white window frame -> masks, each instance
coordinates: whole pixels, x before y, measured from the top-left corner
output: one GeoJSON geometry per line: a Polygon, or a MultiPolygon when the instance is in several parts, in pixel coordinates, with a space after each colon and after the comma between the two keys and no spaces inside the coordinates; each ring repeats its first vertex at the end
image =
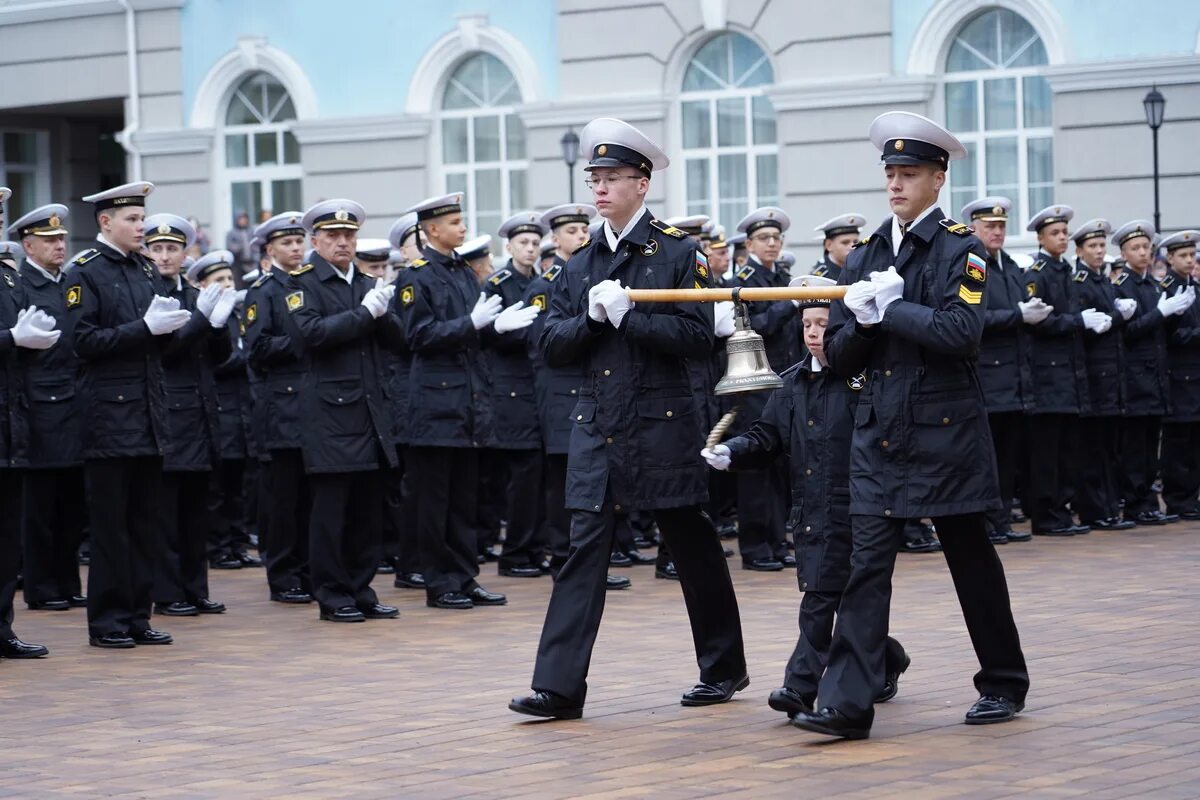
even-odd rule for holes
{"type": "MultiPolygon", "coordinates": [[[[36,196],[25,211],[28,211],[51,202],[51,167],[49,139],[49,132],[45,130],[17,127],[2,127],[0,131],[0,137],[6,134],[33,134],[36,153],[36,162],[32,165],[16,162],[10,164],[4,160],[5,156],[2,147],[2,138],[0,138],[0,186],[10,186],[9,175],[14,172],[33,175],[36,196]]],[[[10,224],[16,217],[8,213],[10,199],[4,202],[4,215],[5,225],[10,224]]]]}

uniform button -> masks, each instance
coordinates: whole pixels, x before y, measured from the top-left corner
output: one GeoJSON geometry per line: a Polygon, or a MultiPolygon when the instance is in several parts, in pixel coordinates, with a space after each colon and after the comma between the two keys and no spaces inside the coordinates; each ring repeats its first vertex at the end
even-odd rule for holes
{"type": "Polygon", "coordinates": [[[510,397],[511,397],[515,398],[517,395],[518,394],[514,391],[512,392],[510,392],[510,397]]]}
{"type": "Polygon", "coordinates": [[[806,422],[809,427],[813,427],[815,423],[814,419],[810,419],[806,422]]]}
{"type": "Polygon", "coordinates": [[[622,506],[619,504],[615,504],[614,507],[614,511],[619,512],[622,510],[622,506]]]}
{"type": "Polygon", "coordinates": [[[673,411],[668,410],[666,413],[666,417],[670,418],[673,417],[673,411]]]}
{"type": "Polygon", "coordinates": [[[576,389],[572,389],[570,392],[571,395],[575,395],[577,394],[577,390],[576,389]]]}
{"type": "Polygon", "coordinates": [[[1052,360],[1050,363],[1050,366],[1056,366],[1056,362],[1052,360]]]}
{"type": "Polygon", "coordinates": [[[614,443],[614,439],[611,437],[607,437],[606,439],[606,443],[610,445],[614,443]]]}
{"type": "Polygon", "coordinates": [[[944,417],[942,421],[944,425],[945,424],[950,424],[950,418],[946,417],[944,417]]]}
{"type": "Polygon", "coordinates": [[[289,393],[293,392],[293,387],[289,386],[285,390],[289,393]]]}
{"type": "Polygon", "coordinates": [[[122,395],[118,395],[117,397],[118,401],[122,401],[124,400],[124,396],[122,395]]]}
{"type": "Polygon", "coordinates": [[[995,360],[994,363],[994,365],[999,365],[1000,363],[1000,361],[999,360],[995,360]]]}
{"type": "Polygon", "coordinates": [[[448,384],[444,381],[442,381],[440,385],[442,386],[440,387],[446,387],[447,385],[448,384]]]}
{"type": "Polygon", "coordinates": [[[57,399],[56,396],[53,395],[49,398],[53,401],[54,401],[57,399]]]}
{"type": "Polygon", "coordinates": [[[805,474],[807,476],[811,476],[812,474],[812,469],[806,469],[805,474]]]}
{"type": "Polygon", "coordinates": [[[605,369],[603,373],[605,377],[606,376],[610,376],[611,374],[611,370],[607,369],[605,369]]]}
{"type": "Polygon", "coordinates": [[[885,509],[884,511],[884,515],[888,517],[890,517],[892,513],[891,509],[885,509]]]}
{"type": "Polygon", "coordinates": [[[600,511],[601,508],[600,505],[594,505],[594,510],[596,511],[600,511]]]}
{"type": "Polygon", "coordinates": [[[882,440],[881,443],[881,447],[885,449],[889,447],[889,441],[887,440],[882,440]]]}
{"type": "Polygon", "coordinates": [[[345,402],[344,401],[342,397],[338,397],[337,400],[338,404],[339,403],[345,402]]]}
{"type": "Polygon", "coordinates": [[[885,370],[885,374],[884,372],[885,377],[889,377],[893,374],[892,373],[890,369],[889,370],[885,370]]]}
{"type": "Polygon", "coordinates": [[[582,415],[577,415],[577,421],[582,421],[583,417],[582,415]]]}
{"type": "Polygon", "coordinates": [[[811,532],[811,526],[805,526],[805,529],[804,529],[806,533],[811,532]]]}

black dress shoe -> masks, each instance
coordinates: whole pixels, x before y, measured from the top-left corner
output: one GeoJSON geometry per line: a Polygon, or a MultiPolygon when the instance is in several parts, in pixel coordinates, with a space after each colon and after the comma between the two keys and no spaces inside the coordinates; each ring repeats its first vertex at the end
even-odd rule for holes
{"type": "Polygon", "coordinates": [[[269,597],[272,601],[291,604],[307,604],[312,602],[312,598],[311,594],[298,587],[294,587],[281,592],[272,592],[269,597]]]}
{"type": "Polygon", "coordinates": [[[146,629],[142,631],[131,632],[130,637],[136,645],[169,645],[173,644],[173,638],[170,634],[152,629],[146,629]]]}
{"type": "Polygon", "coordinates": [[[641,536],[636,536],[633,541],[634,546],[639,549],[649,549],[657,546],[657,544],[649,539],[641,536]]]}
{"type": "Polygon", "coordinates": [[[916,553],[933,553],[940,552],[942,547],[939,541],[934,538],[923,538],[904,542],[903,548],[905,552],[916,553]]]}
{"type": "Polygon", "coordinates": [[[673,562],[668,562],[662,566],[656,566],[655,573],[655,577],[658,579],[679,580],[677,571],[673,562]]]}
{"type": "Polygon", "coordinates": [[[211,600],[207,598],[199,598],[192,603],[200,614],[220,614],[226,612],[226,606],[222,603],[211,600]]]}
{"type": "Polygon", "coordinates": [[[632,584],[630,578],[610,574],[606,576],[606,590],[621,590],[630,588],[632,584]]]}
{"type": "Polygon", "coordinates": [[[482,587],[476,584],[465,593],[475,606],[501,606],[506,605],[507,601],[506,596],[502,594],[489,592],[482,587]]]}
{"type": "Polygon", "coordinates": [[[485,562],[497,562],[499,559],[499,555],[490,547],[484,550],[481,554],[485,562]]]}
{"type": "Polygon", "coordinates": [[[333,610],[322,609],[319,615],[319,619],[336,622],[352,623],[365,621],[366,617],[356,606],[344,606],[333,610]]]}
{"type": "Polygon", "coordinates": [[[1082,521],[1082,524],[1086,525],[1096,530],[1110,531],[1115,530],[1124,530],[1136,527],[1135,523],[1128,521],[1124,521],[1117,517],[1109,517],[1102,519],[1082,521]]]}
{"type": "Polygon", "coordinates": [[[210,567],[214,569],[225,570],[230,570],[241,569],[243,565],[241,560],[232,554],[225,554],[216,559],[210,561],[210,567]]]}
{"type": "Polygon", "coordinates": [[[376,574],[395,574],[395,569],[394,565],[390,560],[384,559],[378,565],[376,569],[376,574]]]}
{"type": "Polygon", "coordinates": [[[870,724],[860,721],[851,720],[835,708],[823,708],[816,712],[801,712],[792,718],[792,726],[810,732],[831,736],[849,739],[865,739],[869,737],[870,724]]]}
{"type": "Polygon", "coordinates": [[[97,636],[88,637],[90,646],[111,649],[127,649],[135,647],[135,641],[128,634],[115,632],[97,636]]]}
{"type": "Polygon", "coordinates": [[[377,602],[369,605],[360,606],[359,610],[364,617],[368,619],[389,619],[399,617],[399,608],[378,603],[377,602]]]}
{"type": "Polygon", "coordinates": [[[498,567],[498,574],[501,576],[519,578],[536,578],[541,577],[543,573],[539,567],[528,565],[505,566],[498,567]]]}
{"type": "Polygon", "coordinates": [[[13,636],[5,639],[0,639],[0,658],[19,659],[29,659],[45,657],[49,654],[48,648],[42,645],[27,643],[13,636]]]}
{"type": "Polygon", "coordinates": [[[1012,542],[1027,542],[1032,540],[1032,533],[1027,531],[1016,531],[1010,529],[1007,534],[1008,539],[1012,542]]]}
{"type": "Polygon", "coordinates": [[[726,559],[732,558],[735,554],[734,550],[727,548],[723,548],[723,553],[726,559]]]}
{"type": "Polygon", "coordinates": [[[243,566],[252,568],[261,567],[264,565],[260,558],[250,555],[246,552],[242,551],[234,554],[243,566]]]}
{"type": "Polygon", "coordinates": [[[394,588],[423,589],[427,586],[422,574],[417,572],[402,572],[397,574],[393,582],[394,588]]]}
{"type": "Polygon", "coordinates": [[[1077,535],[1084,535],[1091,532],[1091,526],[1083,522],[1082,524],[1072,525],[1071,530],[1077,535]]]}
{"type": "Polygon", "coordinates": [[[1013,524],[1019,524],[1027,521],[1027,516],[1022,512],[1020,510],[1014,509],[1011,513],[1010,519],[1013,524]]]}
{"type": "Polygon", "coordinates": [[[633,565],[633,561],[625,553],[618,551],[613,551],[610,555],[609,565],[612,567],[620,567],[618,568],[630,567],[633,565]]]}
{"type": "Polygon", "coordinates": [[[768,704],[771,709],[787,714],[789,719],[801,712],[811,712],[814,698],[804,696],[794,690],[787,687],[782,687],[772,691],[768,699],[768,704]]]}
{"type": "Polygon", "coordinates": [[[27,603],[29,610],[42,610],[55,611],[68,610],[72,607],[67,600],[61,599],[52,599],[47,601],[27,603]]]}
{"type": "Polygon", "coordinates": [[[681,705],[689,707],[713,705],[727,702],[732,699],[735,693],[748,687],[750,682],[748,676],[743,676],[736,679],[729,679],[714,683],[699,683],[690,690],[682,694],[681,705]]]}
{"type": "Polygon", "coordinates": [[[795,556],[790,553],[779,559],[786,568],[791,568],[796,566],[797,562],[795,556]]]}
{"type": "Polygon", "coordinates": [[[1007,529],[1000,530],[994,529],[988,534],[989,541],[994,545],[1003,545],[1007,544],[1009,540],[1008,531],[1007,529]]]}
{"type": "Polygon", "coordinates": [[[464,594],[459,592],[447,592],[435,597],[427,597],[427,606],[437,608],[458,610],[474,608],[474,603],[471,598],[464,594]]]}
{"type": "Polygon", "coordinates": [[[518,713],[541,718],[570,719],[579,719],[582,715],[582,706],[553,693],[542,691],[535,691],[529,696],[518,698],[513,698],[508,705],[509,709],[518,713]]]}
{"type": "Polygon", "coordinates": [[[1182,510],[1177,514],[1180,519],[1191,521],[1200,520],[1200,509],[1189,509],[1187,510],[1182,510]]]}
{"type": "Polygon", "coordinates": [[[68,603],[70,607],[75,608],[86,607],[87,603],[87,597],[80,595],[74,595],[68,598],[68,603]]]}
{"type": "Polygon", "coordinates": [[[757,558],[759,559],[743,560],[743,569],[754,571],[761,571],[768,572],[779,571],[784,568],[783,562],[774,558],[757,558]]]}
{"type": "Polygon", "coordinates": [[[718,536],[723,539],[734,538],[737,534],[737,528],[735,523],[721,523],[716,529],[718,536]]]}
{"type": "Polygon", "coordinates": [[[885,676],[885,682],[883,688],[873,701],[876,703],[884,703],[889,701],[895,697],[898,692],[898,682],[900,675],[907,671],[911,663],[911,658],[906,654],[904,662],[896,671],[888,672],[885,676]]]}
{"type": "Polygon", "coordinates": [[[625,554],[630,559],[633,564],[640,565],[651,564],[656,563],[656,557],[646,554],[641,553],[639,549],[632,549],[625,554]]]}
{"type": "Polygon", "coordinates": [[[190,603],[183,601],[177,601],[170,603],[156,603],[154,609],[154,613],[159,615],[176,617],[197,616],[200,612],[198,608],[190,603]]]}
{"type": "Polygon", "coordinates": [[[1155,511],[1142,512],[1137,514],[1134,520],[1137,525],[1154,526],[1168,524],[1178,520],[1177,516],[1164,514],[1161,510],[1153,510],[1155,511]]]}
{"type": "Polygon", "coordinates": [[[1025,704],[1016,702],[1007,698],[989,695],[983,695],[968,711],[965,716],[965,723],[973,725],[990,724],[1005,722],[1012,720],[1016,714],[1023,710],[1025,704]]]}
{"type": "Polygon", "coordinates": [[[1076,535],[1073,525],[1046,529],[1035,529],[1032,531],[1033,535],[1052,537],[1067,537],[1076,535]]]}

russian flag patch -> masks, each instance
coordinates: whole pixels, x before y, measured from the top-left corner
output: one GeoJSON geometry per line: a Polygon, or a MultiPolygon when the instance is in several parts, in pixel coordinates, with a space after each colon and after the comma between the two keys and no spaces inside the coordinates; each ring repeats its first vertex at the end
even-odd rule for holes
{"type": "Polygon", "coordinates": [[[979,283],[984,283],[986,280],[987,269],[986,260],[973,253],[968,253],[965,268],[965,273],[966,277],[979,283]]]}

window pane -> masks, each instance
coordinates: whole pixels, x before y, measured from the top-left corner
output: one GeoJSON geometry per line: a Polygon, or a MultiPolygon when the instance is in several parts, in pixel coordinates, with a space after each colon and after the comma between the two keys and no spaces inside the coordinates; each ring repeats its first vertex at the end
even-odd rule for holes
{"type": "Polygon", "coordinates": [[[14,221],[26,213],[43,204],[43,200],[37,196],[36,187],[36,177],[33,172],[22,170],[10,170],[0,177],[13,192],[7,202],[8,214],[8,221],[14,221]]]}
{"type": "Polygon", "coordinates": [[[1000,44],[998,34],[998,10],[993,9],[985,12],[976,17],[963,28],[956,38],[956,42],[965,52],[973,53],[974,65],[969,69],[976,69],[999,66],[1000,60],[1000,44]]]}
{"type": "Polygon", "coordinates": [[[1052,139],[1048,137],[1027,140],[1027,157],[1029,200],[1029,211],[1043,208],[1054,202],[1053,152],[1052,139]]]}
{"type": "Polygon", "coordinates": [[[229,104],[227,111],[225,125],[257,124],[259,120],[248,104],[248,98],[239,91],[235,93],[229,104]]]}
{"type": "Polygon", "coordinates": [[[478,107],[476,100],[472,97],[454,80],[450,80],[447,84],[444,94],[442,108],[449,110],[478,107]]]}
{"type": "Polygon", "coordinates": [[[486,59],[485,54],[479,53],[465,60],[455,71],[452,77],[454,82],[480,102],[487,96],[485,81],[486,59]]]}
{"type": "Polygon", "coordinates": [[[259,181],[235,182],[231,185],[232,208],[235,216],[243,212],[249,215],[251,220],[257,220],[262,209],[262,187],[259,181]]]}
{"type": "Polygon", "coordinates": [[[1036,33],[1028,21],[1018,14],[1007,10],[996,10],[996,24],[999,30],[1000,52],[1001,63],[1005,66],[1021,66],[1043,64],[1045,60],[1044,52],[1036,33]]]}
{"type": "Polygon", "coordinates": [[[977,130],[977,83],[973,81],[947,83],[945,88],[946,98],[946,115],[948,128],[955,132],[969,132],[977,130]]]}
{"type": "Polygon", "coordinates": [[[682,103],[682,122],[683,144],[684,148],[708,148],[711,144],[710,117],[709,117],[711,101],[703,100],[701,101],[687,101],[682,103]]]}
{"type": "Polygon", "coordinates": [[[775,113],[771,101],[763,95],[753,97],[752,103],[753,123],[753,139],[755,144],[776,143],[776,128],[775,113]]]}
{"type": "Polygon", "coordinates": [[[461,173],[446,174],[446,193],[466,193],[467,186],[466,175],[461,173]]]}
{"type": "Polygon", "coordinates": [[[474,118],[474,158],[475,162],[484,161],[500,161],[499,122],[499,116],[479,116],[474,118]]]}
{"type": "Polygon", "coordinates": [[[246,135],[239,134],[225,135],[225,151],[226,155],[225,162],[227,167],[245,167],[249,165],[248,144],[246,135]]]}
{"type": "Polygon", "coordinates": [[[509,209],[519,209],[527,207],[527,178],[526,171],[522,169],[510,170],[509,176],[510,188],[510,196],[509,209]]]}
{"type": "Polygon", "coordinates": [[[284,163],[295,164],[300,162],[299,145],[294,135],[289,131],[283,132],[284,152],[284,163]]]}
{"type": "Polygon", "coordinates": [[[254,162],[256,166],[269,165],[275,165],[279,163],[278,156],[278,134],[274,131],[254,134],[254,162]]]}
{"type": "Polygon", "coordinates": [[[728,87],[729,73],[729,50],[725,34],[712,39],[700,48],[690,63],[684,77],[683,92],[716,90],[728,87]]]}
{"type": "Polygon", "coordinates": [[[946,72],[952,72],[969,71],[989,68],[989,64],[957,40],[952,45],[947,57],[946,72]]]}
{"type": "Polygon", "coordinates": [[[955,163],[950,172],[952,190],[951,195],[950,208],[946,212],[952,216],[960,212],[962,207],[980,196],[976,185],[977,163],[976,159],[977,151],[976,144],[972,142],[963,143],[967,153],[965,158],[955,163]]]}
{"type": "Polygon", "coordinates": [[[725,34],[730,41],[732,53],[731,71],[734,84],[740,87],[751,87],[773,82],[773,71],[761,48],[746,36],[734,33],[725,34]]]}
{"type": "Polygon", "coordinates": [[[12,164],[24,164],[35,165],[37,161],[37,150],[36,133],[6,132],[3,136],[3,149],[0,153],[0,160],[12,164]]]}
{"type": "Polygon", "coordinates": [[[507,158],[512,159],[522,159],[526,158],[525,130],[520,118],[515,114],[505,114],[507,158]]]}
{"type": "Polygon", "coordinates": [[[743,154],[719,155],[718,162],[718,190],[720,201],[718,218],[725,220],[740,220],[749,210],[747,163],[747,156],[743,154]]]}
{"type": "MultiPolygon", "coordinates": [[[[477,215],[487,212],[499,212],[502,208],[501,185],[501,175],[498,169],[477,170],[475,178],[475,192],[474,205],[477,215]]],[[[487,232],[494,233],[493,229],[488,229],[487,232]]]]}
{"type": "Polygon", "coordinates": [[[288,180],[279,180],[272,182],[272,210],[279,212],[289,209],[302,209],[301,182],[298,178],[288,180]]]}
{"type": "Polygon", "coordinates": [[[1024,127],[1049,127],[1052,122],[1052,100],[1048,82],[1043,76],[1031,76],[1023,78],[1023,93],[1024,127]]]}
{"type": "Polygon", "coordinates": [[[443,163],[464,163],[468,161],[468,137],[467,132],[468,122],[467,118],[447,118],[442,120],[443,163]]]}
{"type": "Polygon", "coordinates": [[[263,115],[268,122],[272,122],[280,119],[280,113],[284,110],[283,106],[288,102],[285,91],[281,85],[273,81],[265,83],[265,105],[263,109],[263,115]]]}
{"type": "Polygon", "coordinates": [[[710,213],[710,192],[709,169],[710,163],[708,159],[689,159],[686,164],[687,204],[687,210],[688,214],[705,213],[710,213]]]}
{"type": "Polygon", "coordinates": [[[718,146],[724,146],[746,145],[746,103],[744,98],[740,97],[734,98],[724,98],[717,101],[717,114],[718,146]]]}
{"type": "Polygon", "coordinates": [[[1012,78],[987,80],[984,82],[985,114],[985,129],[990,130],[1008,130],[1017,128],[1016,101],[1016,81],[1012,78]]]}
{"type": "Polygon", "coordinates": [[[777,156],[773,154],[756,156],[757,184],[757,206],[779,205],[778,186],[778,175],[777,156]]]}
{"type": "Polygon", "coordinates": [[[1017,149],[1017,139],[1013,137],[991,138],[986,141],[985,150],[986,191],[987,195],[999,195],[1012,198],[1017,194],[1019,169],[1017,149]]]}

